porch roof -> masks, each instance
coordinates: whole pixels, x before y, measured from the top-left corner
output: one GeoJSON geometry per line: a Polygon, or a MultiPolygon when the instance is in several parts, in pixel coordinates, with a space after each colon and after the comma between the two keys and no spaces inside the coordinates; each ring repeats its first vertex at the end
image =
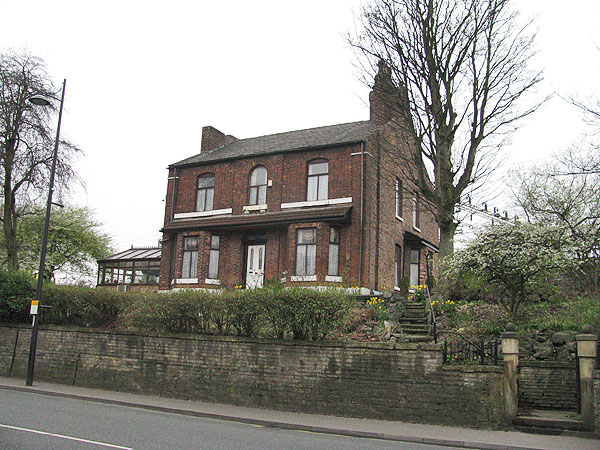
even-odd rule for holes
{"type": "Polygon", "coordinates": [[[437,253],[439,253],[439,247],[426,239],[422,237],[408,231],[405,231],[405,241],[407,242],[414,243],[425,246],[429,248],[437,253]]]}
{"type": "Polygon", "coordinates": [[[341,206],[335,206],[312,208],[303,208],[273,212],[223,216],[215,217],[187,219],[176,219],[161,229],[164,232],[180,231],[191,229],[213,229],[234,228],[239,229],[281,225],[300,222],[328,222],[349,223],[352,205],[345,205],[341,206]]]}

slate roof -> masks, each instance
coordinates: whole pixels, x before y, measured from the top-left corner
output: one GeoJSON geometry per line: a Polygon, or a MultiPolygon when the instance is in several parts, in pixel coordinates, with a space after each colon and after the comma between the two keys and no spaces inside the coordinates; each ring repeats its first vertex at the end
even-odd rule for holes
{"type": "Polygon", "coordinates": [[[216,162],[226,160],[243,158],[260,155],[302,150],[311,148],[353,143],[363,141],[376,129],[375,121],[361,121],[336,125],[313,128],[244,139],[240,139],[207,152],[201,153],[173,164],[169,167],[175,167],[216,162]]]}

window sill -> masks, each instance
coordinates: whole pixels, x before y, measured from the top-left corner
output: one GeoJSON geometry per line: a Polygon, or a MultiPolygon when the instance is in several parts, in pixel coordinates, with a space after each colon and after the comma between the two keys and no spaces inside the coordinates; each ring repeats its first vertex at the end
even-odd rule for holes
{"type": "Polygon", "coordinates": [[[341,283],[343,280],[341,276],[332,276],[328,275],[324,278],[326,282],[330,282],[341,283]]]}
{"type": "Polygon", "coordinates": [[[296,208],[308,207],[317,206],[326,206],[340,204],[348,203],[352,203],[352,197],[348,197],[344,198],[338,198],[321,200],[309,201],[298,202],[284,203],[281,204],[281,209],[296,208]]]}
{"type": "Polygon", "coordinates": [[[174,219],[187,219],[201,217],[207,217],[219,215],[230,214],[232,213],[232,208],[227,208],[225,209],[214,210],[206,211],[198,211],[186,213],[182,213],[174,214],[174,219]]]}
{"type": "Polygon", "coordinates": [[[261,204],[259,205],[248,205],[243,207],[243,211],[245,212],[254,211],[266,211],[267,209],[267,204],[261,204]]]}
{"type": "Polygon", "coordinates": [[[395,218],[400,221],[403,222],[404,222],[404,219],[400,216],[396,215],[395,218]]]}
{"type": "Polygon", "coordinates": [[[183,278],[181,279],[176,279],[174,280],[176,284],[197,284],[198,282],[198,278],[183,278]]]}
{"type": "Polygon", "coordinates": [[[204,282],[209,285],[220,285],[220,280],[218,279],[206,278],[204,282]]]}
{"type": "Polygon", "coordinates": [[[307,275],[303,276],[290,276],[290,281],[293,282],[302,282],[317,281],[317,276],[315,275],[307,275]]]}
{"type": "Polygon", "coordinates": [[[421,229],[420,228],[413,225],[413,229],[418,232],[421,232],[421,229]]]}

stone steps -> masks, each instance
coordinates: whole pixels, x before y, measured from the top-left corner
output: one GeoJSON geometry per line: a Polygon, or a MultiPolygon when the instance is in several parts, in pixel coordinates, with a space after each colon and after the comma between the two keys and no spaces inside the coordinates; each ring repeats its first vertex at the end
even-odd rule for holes
{"type": "Polygon", "coordinates": [[[583,425],[581,421],[575,418],[561,417],[542,417],[538,415],[519,415],[513,419],[512,423],[515,428],[520,431],[537,434],[541,434],[560,435],[564,430],[573,431],[583,431],[583,425]]]}
{"type": "Polygon", "coordinates": [[[416,302],[410,302],[405,304],[404,315],[399,321],[399,325],[405,338],[409,338],[412,342],[426,342],[432,340],[432,337],[429,335],[430,327],[427,320],[428,316],[425,303],[416,302]]]}

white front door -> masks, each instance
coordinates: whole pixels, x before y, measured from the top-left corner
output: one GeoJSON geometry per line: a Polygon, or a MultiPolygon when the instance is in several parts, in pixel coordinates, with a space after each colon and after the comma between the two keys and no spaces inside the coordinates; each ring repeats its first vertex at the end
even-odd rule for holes
{"type": "Polygon", "coordinates": [[[265,247],[264,243],[259,245],[249,245],[247,249],[247,263],[246,284],[246,288],[250,289],[263,287],[264,278],[265,256],[265,247]]]}

